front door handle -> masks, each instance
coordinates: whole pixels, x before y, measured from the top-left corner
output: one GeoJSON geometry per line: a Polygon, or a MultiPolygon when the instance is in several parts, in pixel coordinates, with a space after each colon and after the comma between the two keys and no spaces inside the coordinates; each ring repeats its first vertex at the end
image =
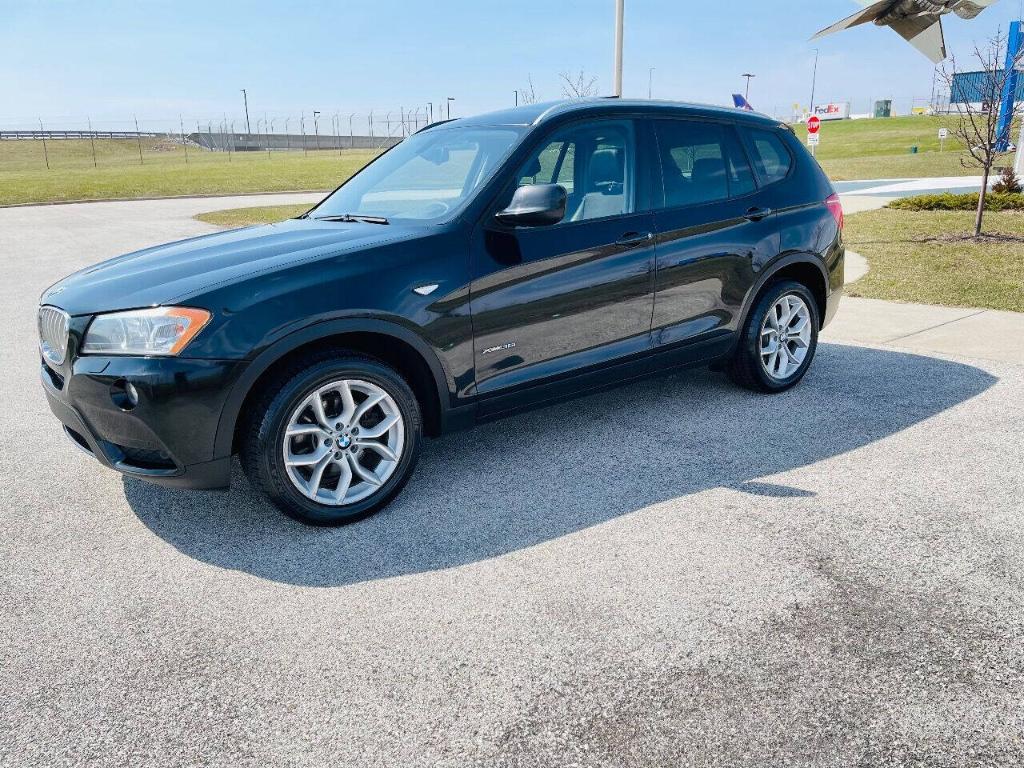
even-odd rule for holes
{"type": "Polygon", "coordinates": [[[761,220],[771,215],[773,211],[769,208],[752,207],[744,214],[744,218],[749,221],[756,222],[761,220]]]}
{"type": "Polygon", "coordinates": [[[629,247],[635,247],[645,243],[653,239],[653,233],[649,232],[627,232],[620,237],[616,242],[617,245],[629,247]]]}

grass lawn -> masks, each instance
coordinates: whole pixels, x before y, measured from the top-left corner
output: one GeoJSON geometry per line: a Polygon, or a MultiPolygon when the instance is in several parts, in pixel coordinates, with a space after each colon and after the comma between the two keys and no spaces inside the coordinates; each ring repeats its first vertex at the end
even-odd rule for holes
{"type": "Polygon", "coordinates": [[[923,212],[883,209],[851,215],[846,219],[846,246],[868,259],[871,270],[865,277],[847,288],[850,295],[910,302],[952,306],[977,307],[1024,312],[1024,215],[1020,212],[986,212],[984,229],[986,233],[1014,236],[1017,240],[1001,241],[985,237],[981,241],[948,239],[950,235],[967,235],[973,228],[973,213],[958,211],[933,211],[923,212]]]}
{"type": "Polygon", "coordinates": [[[40,141],[0,141],[0,205],[68,200],[150,197],[196,194],[221,194],[301,190],[310,191],[333,189],[377,154],[371,150],[325,150],[305,154],[299,151],[267,153],[260,152],[221,153],[189,148],[187,165],[183,146],[151,139],[142,141],[142,160],[140,164],[138,143],[133,140],[96,140],[97,167],[93,167],[92,150],[89,140],[47,141],[51,168],[46,169],[40,141]]]}
{"type": "Polygon", "coordinates": [[[229,228],[234,228],[260,224],[272,223],[295,217],[307,211],[312,206],[307,204],[292,205],[264,206],[213,211],[199,214],[193,218],[214,225],[229,228]]]}
{"type": "MultiPolygon", "coordinates": [[[[931,177],[973,175],[978,171],[963,168],[960,162],[962,147],[952,139],[947,139],[944,151],[940,152],[938,132],[941,127],[949,127],[956,118],[943,116],[914,116],[884,119],[823,122],[821,128],[821,142],[815,155],[830,178],[835,181],[881,178],[931,177]],[[910,154],[911,146],[918,146],[918,154],[910,154]]],[[[797,124],[794,129],[801,140],[806,139],[806,127],[797,124]]]]}

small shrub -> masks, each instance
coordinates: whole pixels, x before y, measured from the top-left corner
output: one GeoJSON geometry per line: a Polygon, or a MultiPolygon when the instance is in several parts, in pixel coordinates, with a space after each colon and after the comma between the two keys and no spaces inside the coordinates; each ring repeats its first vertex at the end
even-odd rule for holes
{"type": "MultiPolygon", "coordinates": [[[[975,193],[959,194],[944,193],[940,194],[925,195],[896,199],[887,206],[892,209],[916,211],[976,211],[979,196],[975,193]]],[[[991,192],[986,197],[985,210],[994,211],[1024,210],[1024,193],[1003,193],[991,192]]]]}
{"type": "Polygon", "coordinates": [[[999,194],[1019,194],[1023,191],[1021,183],[1014,170],[1013,167],[1008,166],[1003,168],[999,180],[992,186],[992,191],[999,194]]]}

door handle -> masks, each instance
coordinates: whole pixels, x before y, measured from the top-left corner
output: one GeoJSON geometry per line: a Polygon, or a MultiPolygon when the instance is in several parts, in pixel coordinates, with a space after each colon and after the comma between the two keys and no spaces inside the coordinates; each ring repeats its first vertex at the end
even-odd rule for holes
{"type": "Polygon", "coordinates": [[[773,211],[769,208],[752,207],[742,216],[749,221],[756,222],[761,220],[771,215],[773,211]]]}
{"type": "Polygon", "coordinates": [[[647,242],[653,239],[653,233],[649,232],[627,232],[616,241],[616,245],[631,247],[637,246],[647,242]]]}

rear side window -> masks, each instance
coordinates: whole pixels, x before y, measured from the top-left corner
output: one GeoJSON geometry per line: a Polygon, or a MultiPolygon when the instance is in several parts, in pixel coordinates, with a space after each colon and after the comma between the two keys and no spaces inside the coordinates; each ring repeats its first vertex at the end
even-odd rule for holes
{"type": "Polygon", "coordinates": [[[679,120],[659,120],[656,125],[664,188],[666,209],[716,201],[749,193],[755,188],[750,166],[734,131],[730,128],[721,124],[679,120]]]}
{"type": "Polygon", "coordinates": [[[779,136],[771,131],[759,130],[749,130],[749,135],[754,154],[754,160],[758,172],[765,185],[781,180],[787,176],[792,164],[792,157],[779,136]]]}

